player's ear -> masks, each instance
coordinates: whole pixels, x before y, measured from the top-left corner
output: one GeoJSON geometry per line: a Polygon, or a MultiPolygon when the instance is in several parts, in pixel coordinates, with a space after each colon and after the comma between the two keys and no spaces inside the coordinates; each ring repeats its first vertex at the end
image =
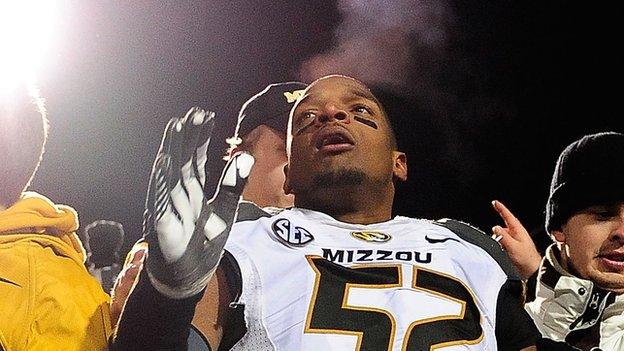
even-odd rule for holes
{"type": "Polygon", "coordinates": [[[393,178],[402,181],[407,181],[408,169],[405,153],[397,151],[393,151],[393,178]]]}
{"type": "Polygon", "coordinates": [[[563,231],[559,230],[551,230],[550,233],[553,238],[559,243],[565,243],[565,235],[563,231]]]}
{"type": "Polygon", "coordinates": [[[287,195],[292,194],[292,190],[289,183],[290,183],[288,173],[288,164],[284,165],[283,169],[285,176],[285,180],[283,186],[284,193],[287,195]]]}

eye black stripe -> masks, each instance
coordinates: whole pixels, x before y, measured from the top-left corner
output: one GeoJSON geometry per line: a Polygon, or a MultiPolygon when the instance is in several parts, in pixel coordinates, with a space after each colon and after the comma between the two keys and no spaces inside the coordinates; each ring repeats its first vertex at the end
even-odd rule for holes
{"type": "Polygon", "coordinates": [[[313,125],[314,125],[315,121],[313,119],[310,123],[303,127],[298,130],[295,134],[297,136],[301,134],[306,130],[313,125]]]}
{"type": "Polygon", "coordinates": [[[354,116],[353,119],[357,121],[375,129],[378,129],[378,127],[376,123],[374,121],[366,119],[363,118],[358,116],[354,116]]]}

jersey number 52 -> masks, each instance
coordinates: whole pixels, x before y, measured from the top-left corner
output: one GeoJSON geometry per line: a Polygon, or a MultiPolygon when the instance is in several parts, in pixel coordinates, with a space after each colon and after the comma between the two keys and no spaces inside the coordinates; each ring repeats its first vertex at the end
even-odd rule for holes
{"type": "MultiPolygon", "coordinates": [[[[308,261],[317,275],[305,327],[305,333],[341,334],[358,336],[355,351],[369,351],[392,350],[396,332],[396,319],[389,311],[379,308],[348,306],[347,301],[350,288],[379,289],[397,287],[402,287],[401,265],[397,264],[348,268],[316,256],[307,256],[308,261]]],[[[461,313],[454,315],[444,315],[412,322],[399,340],[403,340],[401,350],[417,351],[430,350],[452,345],[480,343],[484,335],[480,323],[481,316],[472,294],[461,281],[440,273],[414,267],[413,289],[426,292],[462,304],[461,313]]],[[[422,305],[422,309],[430,309],[431,306],[422,305]]]]}

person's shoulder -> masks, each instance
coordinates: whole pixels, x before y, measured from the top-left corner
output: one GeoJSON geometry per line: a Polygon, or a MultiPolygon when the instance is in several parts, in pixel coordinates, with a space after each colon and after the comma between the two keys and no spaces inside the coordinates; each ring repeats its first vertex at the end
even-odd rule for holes
{"type": "Polygon", "coordinates": [[[259,206],[252,202],[247,201],[243,201],[239,203],[237,216],[235,221],[238,223],[240,222],[253,221],[257,220],[261,218],[270,217],[283,211],[284,209],[272,207],[267,207],[263,208],[259,206]]]}
{"type": "Polygon", "coordinates": [[[433,224],[448,229],[464,241],[479,248],[488,254],[491,258],[495,260],[500,267],[510,279],[516,280],[520,280],[521,278],[517,270],[511,261],[508,255],[497,241],[480,229],[468,223],[454,219],[445,218],[430,222],[433,224]]]}

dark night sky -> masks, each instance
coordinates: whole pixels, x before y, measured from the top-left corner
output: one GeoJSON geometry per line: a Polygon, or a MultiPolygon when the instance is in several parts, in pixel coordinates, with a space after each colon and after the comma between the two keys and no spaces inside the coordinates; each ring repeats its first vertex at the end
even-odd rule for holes
{"type": "Polygon", "coordinates": [[[97,219],[117,220],[125,226],[128,245],[140,236],[143,205],[150,168],[167,119],[184,114],[190,106],[199,105],[218,112],[217,134],[226,138],[241,103],[271,82],[300,79],[308,81],[322,73],[348,73],[370,84],[381,96],[396,121],[401,146],[408,155],[410,180],[400,186],[395,207],[397,214],[430,218],[450,217],[467,221],[487,231],[499,221],[488,203],[495,198],[506,202],[529,228],[540,228],[548,185],[556,157],[565,145],[585,133],[606,130],[623,131],[618,75],[622,61],[615,28],[620,12],[607,8],[574,8],[567,2],[475,1],[471,2],[387,0],[383,6],[363,5],[361,1],[257,1],[252,7],[247,0],[159,2],[65,1],[59,42],[47,59],[48,73],[41,76],[41,90],[47,101],[52,130],[44,160],[32,187],[55,201],[76,207],[83,226],[97,219]]]}

